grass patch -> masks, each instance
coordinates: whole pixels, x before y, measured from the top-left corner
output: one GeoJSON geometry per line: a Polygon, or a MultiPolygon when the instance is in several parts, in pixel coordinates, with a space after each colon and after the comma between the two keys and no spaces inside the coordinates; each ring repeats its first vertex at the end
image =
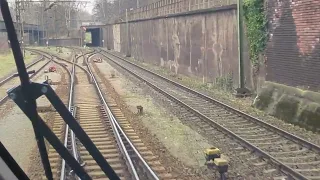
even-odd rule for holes
{"type": "MultiPolygon", "coordinates": [[[[0,77],[2,77],[6,76],[10,73],[14,71],[16,71],[16,67],[13,55],[12,53],[7,53],[9,54],[1,54],[0,57],[0,77]]],[[[26,51],[25,57],[24,60],[26,64],[28,64],[32,62],[37,56],[38,55],[31,55],[31,53],[26,51]]]]}
{"type": "Polygon", "coordinates": [[[226,99],[234,98],[232,94],[233,87],[232,82],[233,81],[230,81],[231,76],[229,75],[226,77],[220,78],[215,84],[211,83],[203,83],[203,79],[196,76],[188,76],[180,74],[176,74],[168,69],[168,68],[152,65],[154,64],[143,63],[139,61],[132,58],[130,59],[135,63],[144,67],[152,71],[160,74],[168,78],[179,82],[189,87],[190,88],[203,92],[204,91],[211,93],[214,95],[218,94],[222,94],[228,98],[226,99]]]}

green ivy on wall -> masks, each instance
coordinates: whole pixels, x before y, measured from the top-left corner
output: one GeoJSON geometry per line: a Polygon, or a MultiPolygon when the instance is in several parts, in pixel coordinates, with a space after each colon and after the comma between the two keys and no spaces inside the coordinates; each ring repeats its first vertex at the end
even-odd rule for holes
{"type": "Polygon", "coordinates": [[[254,66],[258,64],[259,54],[263,52],[266,46],[268,37],[267,30],[267,19],[264,8],[264,0],[244,0],[243,7],[245,19],[246,29],[246,33],[249,41],[250,49],[250,58],[254,66]]]}

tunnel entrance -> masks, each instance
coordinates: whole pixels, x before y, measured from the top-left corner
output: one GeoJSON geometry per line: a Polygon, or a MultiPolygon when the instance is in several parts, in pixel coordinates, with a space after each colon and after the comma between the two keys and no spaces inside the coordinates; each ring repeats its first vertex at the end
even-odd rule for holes
{"type": "Polygon", "coordinates": [[[89,27],[91,28],[87,28],[85,36],[85,40],[86,46],[91,47],[97,47],[102,46],[102,33],[101,28],[97,28],[89,27]]]}

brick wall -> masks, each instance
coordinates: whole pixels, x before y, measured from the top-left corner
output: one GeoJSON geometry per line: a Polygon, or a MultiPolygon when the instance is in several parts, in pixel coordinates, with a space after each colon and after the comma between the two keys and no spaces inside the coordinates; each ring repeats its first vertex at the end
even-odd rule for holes
{"type": "Polygon", "coordinates": [[[316,91],[320,90],[320,0],[269,0],[267,3],[267,9],[269,24],[270,39],[266,51],[266,79],[272,81],[292,86],[308,88],[316,91]]]}

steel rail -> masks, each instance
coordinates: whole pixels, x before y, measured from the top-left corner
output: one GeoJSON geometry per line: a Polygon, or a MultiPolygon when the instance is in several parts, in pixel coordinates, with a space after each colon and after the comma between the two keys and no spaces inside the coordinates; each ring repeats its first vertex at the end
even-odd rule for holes
{"type": "MultiPolygon", "coordinates": [[[[54,57],[52,54],[42,51],[35,51],[32,49],[26,49],[26,50],[38,53],[44,55],[42,56],[50,57],[52,61],[59,65],[67,71],[70,79],[70,88],[68,100],[68,109],[74,116],[74,112],[72,111],[73,99],[74,80],[74,75],[75,71],[74,67],[75,63],[73,63],[72,69],[71,73],[70,70],[68,68],[59,62],[55,60],[54,61],[54,57]]],[[[72,130],[69,129],[69,127],[67,124],[65,130],[64,142],[64,146],[67,147],[68,141],[68,136],[70,131],[71,131],[71,133],[72,153],[75,159],[78,161],[78,156],[76,150],[75,140],[75,136],[72,130]]],[[[65,180],[66,174],[66,163],[64,159],[62,159],[62,162],[60,174],[60,180],[65,180]]]]}
{"type": "MultiPolygon", "coordinates": [[[[71,62],[65,59],[53,54],[49,54],[59,60],[69,63],[71,63],[71,62]]],[[[74,65],[86,72],[89,78],[90,79],[88,70],[77,64],[74,65]]],[[[27,49],[34,52],[48,53],[46,51],[35,49],[27,49]]],[[[83,55],[80,56],[80,57],[76,57],[78,58],[82,57],[83,55]]]]}
{"type": "MultiPolygon", "coordinates": [[[[74,78],[74,66],[72,66],[72,72],[70,72],[70,70],[64,66],[62,67],[65,67],[68,71],[68,72],[70,79],[70,87],[68,103],[68,109],[72,114],[73,116],[73,112],[71,111],[73,96],[74,78]]],[[[64,159],[62,160],[62,164],[60,176],[60,180],[64,180],[66,177],[66,163],[64,159]]],[[[64,146],[67,148],[68,140],[69,130],[70,132],[69,127],[67,124],[65,130],[64,146]]],[[[77,162],[78,161],[76,153],[72,153],[77,162]]],[[[71,142],[72,144],[75,142],[71,142]]],[[[74,152],[73,148],[72,151],[73,152],[74,152]]],[[[73,144],[72,147],[74,147],[73,144]]]]}
{"type": "MultiPolygon", "coordinates": [[[[0,86],[1,86],[7,82],[8,81],[15,77],[15,76],[17,73],[17,71],[8,76],[4,79],[0,81],[0,86]]],[[[26,67],[27,69],[31,67],[44,59],[44,58],[42,55],[40,58],[27,66],[26,67]]]]}
{"type": "MultiPolygon", "coordinates": [[[[187,108],[191,110],[200,117],[205,120],[213,124],[220,129],[229,134],[235,138],[244,146],[252,150],[261,156],[267,159],[272,163],[276,165],[283,172],[289,176],[293,176],[294,178],[303,179],[307,179],[307,177],[296,171],[290,167],[281,162],[274,157],[270,155],[266,152],[247,141],[236,134],[232,132],[215,121],[209,118],[205,115],[201,113],[197,110],[191,107],[175,97],[171,95],[147,80],[141,77],[137,74],[106,55],[102,53],[101,54],[105,57],[135,76],[166,96],[182,105],[187,108]]],[[[298,143],[307,147],[310,149],[314,149],[320,152],[320,147],[292,134],[285,131],[263,121],[246,114],[227,105],[214,99],[180,84],[160,75],[142,67],[131,62],[121,57],[108,52],[104,50],[101,50],[104,52],[120,59],[138,68],[148,72],[167,81],[171,83],[187,90],[190,92],[197,94],[201,97],[205,97],[204,98],[222,106],[223,106],[231,111],[237,112],[245,118],[254,122],[257,122],[262,124],[277,132],[284,137],[294,142],[298,141],[298,143]]]]}
{"type": "Polygon", "coordinates": [[[125,133],[117,121],[114,117],[113,115],[113,120],[115,123],[115,124],[121,133],[128,143],[135,153],[139,159],[147,169],[149,174],[154,180],[159,180],[159,178],[156,174],[147,163],[136,148],[135,147],[125,133]]]}
{"type": "Polygon", "coordinates": [[[199,96],[204,98],[209,101],[217,104],[228,109],[229,110],[239,114],[243,117],[254,122],[258,122],[260,124],[273,130],[286,137],[288,137],[295,141],[296,142],[300,142],[298,143],[302,144],[309,149],[313,149],[320,152],[320,146],[299,137],[293,134],[279,128],[273,125],[263,121],[246,113],[232,107],[224,103],[195,90],[192,89],[186,86],[176,82],[156,73],[149,70],[129,61],[124,58],[117,55],[111,53],[105,50],[102,49],[100,50],[104,52],[121,59],[128,63],[145,71],[159,77],[164,80],[182,88],[199,96]]]}
{"type": "MultiPolygon", "coordinates": [[[[126,135],[117,121],[112,113],[105,100],[103,96],[102,92],[96,79],[90,67],[88,59],[93,55],[97,53],[93,50],[94,51],[87,52],[82,55],[76,58],[78,58],[88,56],[85,61],[87,64],[88,70],[76,64],[62,58],[52,55],[52,56],[57,58],[58,59],[73,65],[78,67],[85,71],[91,78],[87,78],[92,80],[95,85],[97,91],[106,111],[110,120],[111,127],[118,136],[116,136],[117,141],[122,141],[120,134],[121,133],[133,150],[139,159],[143,164],[149,172],[149,173],[153,179],[157,180],[159,179],[155,173],[143,158],[141,155],[130,140],[126,135]]],[[[120,151],[125,155],[127,155],[127,158],[129,162],[129,167],[131,163],[131,165],[134,169],[135,170],[131,173],[135,176],[135,179],[139,179],[139,177],[131,160],[130,156],[126,150],[126,146],[125,148],[123,141],[122,143],[118,143],[119,148],[121,149],[121,147],[124,148],[124,151],[120,151]]],[[[35,50],[37,51],[48,54],[50,54],[44,51],[35,50]]],[[[29,49],[32,51],[35,49],[29,49]]],[[[75,72],[75,70],[72,71],[75,72]]]]}
{"type": "MultiPolygon", "coordinates": [[[[29,77],[32,78],[36,75],[46,66],[52,61],[50,60],[48,61],[43,65],[36,71],[34,72],[36,73],[34,73],[29,77]]],[[[0,105],[4,104],[9,98],[8,94],[7,96],[6,94],[4,97],[0,99],[0,105]]]]}
{"type": "MultiPolygon", "coordinates": [[[[111,110],[105,100],[100,90],[99,92],[100,96],[102,100],[106,111],[107,111],[109,118],[116,127],[117,131],[118,129],[118,134],[120,130],[120,132],[132,149],[135,153],[139,159],[141,161],[148,172],[149,176],[156,180],[159,180],[158,176],[156,174],[147,163],[133,144],[127,136],[119,124],[111,111],[111,110]]],[[[94,75],[89,65],[89,60],[86,62],[88,63],[87,65],[89,70],[92,74],[93,78],[95,79],[94,75]]],[[[92,52],[94,53],[90,55],[93,55],[98,53],[100,52],[92,52]]],[[[98,83],[97,82],[96,85],[98,89],[99,87],[98,83]]]]}
{"type": "MultiPolygon", "coordinates": [[[[71,83],[69,99],[69,104],[68,108],[71,113],[72,111],[72,115],[75,116],[75,109],[72,110],[73,101],[74,93],[74,84],[75,72],[75,68],[77,57],[76,59],[74,55],[74,58],[72,66],[72,74],[71,83]]],[[[79,159],[77,151],[76,142],[76,138],[74,133],[71,129],[70,131],[71,135],[71,139],[72,151],[74,157],[79,163],[79,159]]],[[[80,178],[76,176],[76,179],[79,180],[80,180],[80,178]]]]}
{"type": "Polygon", "coordinates": [[[86,64],[88,68],[88,70],[95,86],[99,96],[103,104],[105,109],[107,110],[107,114],[109,118],[110,122],[114,135],[115,135],[118,146],[123,155],[126,160],[127,166],[131,174],[133,179],[138,180],[139,180],[139,177],[131,159],[121,138],[121,136],[116,126],[114,121],[114,117],[109,107],[106,102],[98,83],[89,65],[89,63],[88,59],[90,59],[94,54],[95,56],[96,52],[93,52],[88,54],[86,60],[86,64]]]}

